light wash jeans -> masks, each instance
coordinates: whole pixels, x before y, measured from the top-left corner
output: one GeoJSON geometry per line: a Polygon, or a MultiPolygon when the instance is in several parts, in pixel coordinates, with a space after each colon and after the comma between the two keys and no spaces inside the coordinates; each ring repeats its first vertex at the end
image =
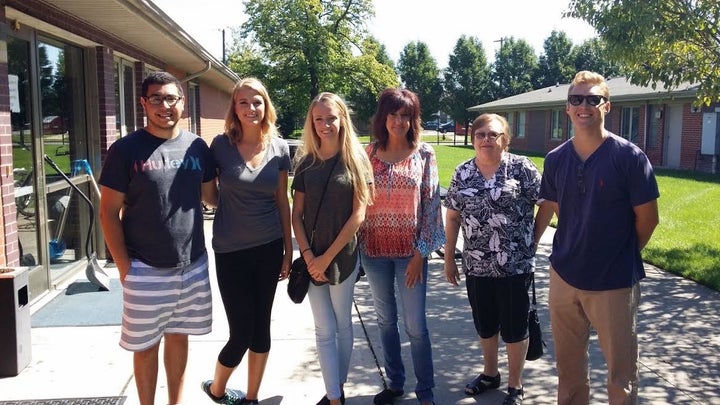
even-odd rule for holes
{"type": "Polygon", "coordinates": [[[371,288],[383,350],[386,374],[389,380],[389,388],[396,390],[404,389],[405,371],[401,356],[400,336],[398,326],[398,304],[396,300],[396,290],[399,300],[406,333],[410,341],[413,365],[417,383],[415,390],[416,396],[420,402],[433,400],[434,374],[431,345],[426,320],[426,297],[428,264],[426,258],[423,263],[423,284],[418,283],[414,288],[406,288],[405,272],[411,257],[394,258],[382,257],[369,257],[361,251],[361,261],[371,288]]]}
{"type": "Polygon", "coordinates": [[[310,283],[308,296],[312,311],[315,325],[316,344],[322,374],[328,399],[339,399],[342,393],[340,388],[347,380],[353,346],[352,307],[355,282],[359,266],[359,261],[352,274],[340,284],[336,285],[327,284],[319,286],[310,283]]]}

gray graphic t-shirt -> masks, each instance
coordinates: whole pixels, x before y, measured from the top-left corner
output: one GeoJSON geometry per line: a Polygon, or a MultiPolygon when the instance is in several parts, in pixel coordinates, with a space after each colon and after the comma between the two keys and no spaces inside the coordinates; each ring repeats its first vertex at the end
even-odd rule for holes
{"type": "Polygon", "coordinates": [[[99,180],[100,184],[125,194],[125,202],[122,214],[122,222],[125,241],[130,256],[154,267],[172,267],[188,265],[206,251],[203,230],[203,221],[201,201],[201,183],[213,180],[215,171],[212,157],[205,141],[194,134],[184,131],[172,139],[159,138],[141,129],[113,143],[110,148],[99,180]]]}

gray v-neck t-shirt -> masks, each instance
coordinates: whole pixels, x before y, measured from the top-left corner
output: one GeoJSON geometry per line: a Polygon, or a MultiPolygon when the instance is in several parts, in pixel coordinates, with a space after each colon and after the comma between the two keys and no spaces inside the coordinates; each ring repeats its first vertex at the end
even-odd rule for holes
{"type": "Polygon", "coordinates": [[[273,137],[268,145],[262,162],[256,167],[248,166],[235,146],[225,134],[219,134],[213,140],[210,147],[218,170],[219,192],[218,205],[213,224],[212,248],[218,253],[226,253],[258,246],[268,243],[283,237],[282,227],[279,213],[275,198],[281,172],[290,170],[291,165],[288,145],[284,139],[273,137]]]}

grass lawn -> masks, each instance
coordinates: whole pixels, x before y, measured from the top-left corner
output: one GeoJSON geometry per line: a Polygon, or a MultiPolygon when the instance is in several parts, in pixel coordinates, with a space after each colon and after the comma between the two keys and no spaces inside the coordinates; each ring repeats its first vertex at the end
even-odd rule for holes
{"type": "MultiPolygon", "coordinates": [[[[643,253],[644,260],[663,269],[703,284],[720,292],[720,211],[717,207],[717,203],[720,199],[720,176],[695,173],[686,171],[658,169],[656,175],[661,195],[658,201],[660,218],[660,223],[643,253]]],[[[437,155],[440,183],[443,187],[447,187],[456,166],[461,162],[473,156],[474,152],[471,147],[444,145],[433,145],[437,155]]],[[[542,170],[543,155],[535,154],[527,154],[536,165],[542,170]]]]}

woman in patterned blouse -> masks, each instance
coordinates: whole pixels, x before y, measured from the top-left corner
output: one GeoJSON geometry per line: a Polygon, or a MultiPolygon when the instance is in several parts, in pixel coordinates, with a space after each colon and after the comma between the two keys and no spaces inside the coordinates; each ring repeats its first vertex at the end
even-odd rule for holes
{"type": "Polygon", "coordinates": [[[427,280],[427,256],[442,245],[445,239],[440,202],[438,175],[434,151],[430,145],[419,141],[420,131],[420,105],[417,95],[405,89],[387,89],[380,94],[377,111],[371,124],[375,141],[365,148],[373,168],[376,193],[374,204],[368,207],[365,220],[360,230],[360,257],[371,288],[380,331],[387,377],[390,381],[387,388],[375,396],[374,403],[378,405],[392,404],[393,399],[404,394],[405,371],[401,355],[396,294],[400,294],[404,324],[411,344],[413,366],[417,381],[415,391],[418,401],[424,405],[433,403],[434,372],[431,347],[425,312],[427,280]]]}
{"type": "MultiPolygon", "coordinates": [[[[459,230],[462,226],[464,246],[462,262],[465,275],[467,291],[476,330],[479,335],[484,361],[484,372],[465,386],[466,395],[475,395],[500,386],[500,374],[498,370],[498,347],[500,334],[507,347],[509,369],[507,394],[503,404],[520,404],[523,396],[522,373],[527,350],[529,301],[528,292],[534,266],[536,244],[550,219],[534,222],[534,206],[539,203],[541,175],[535,165],[527,158],[509,153],[510,129],[506,118],[495,114],[483,114],[473,121],[471,128],[476,156],[460,164],[456,169],[444,203],[446,207],[446,252],[454,252],[459,230]]],[[[457,286],[460,278],[457,265],[452,255],[445,255],[445,272],[447,281],[457,286]]]]}

